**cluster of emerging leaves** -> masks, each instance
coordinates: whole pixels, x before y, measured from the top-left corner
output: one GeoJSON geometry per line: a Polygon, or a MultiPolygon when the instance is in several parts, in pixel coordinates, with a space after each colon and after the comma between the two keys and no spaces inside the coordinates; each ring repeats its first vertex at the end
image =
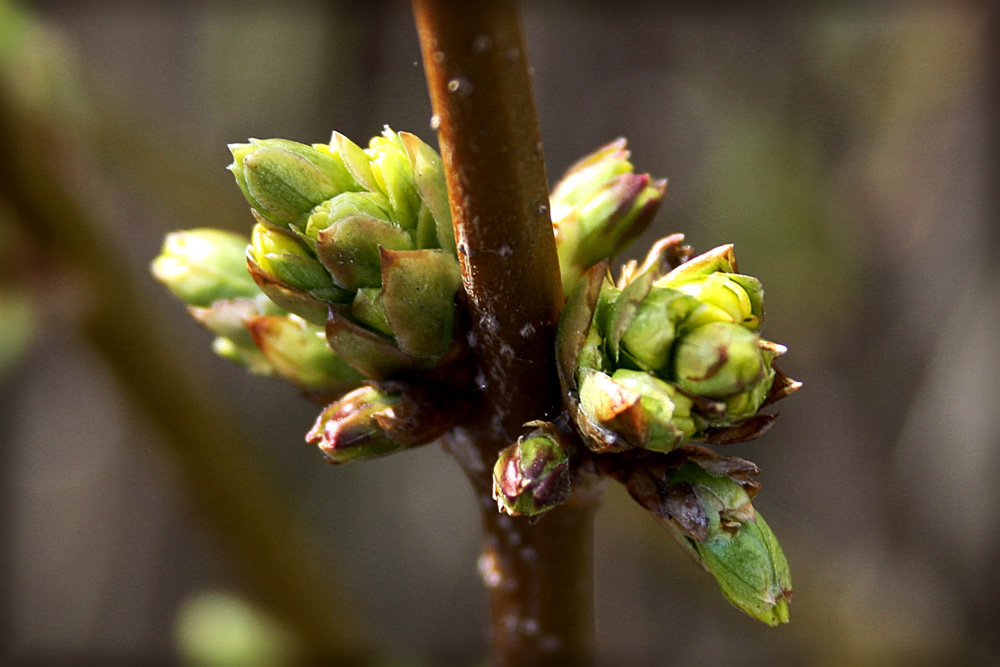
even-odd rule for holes
{"type": "MultiPolygon", "coordinates": [[[[726,598],[751,615],[772,625],[786,620],[791,587],[787,564],[772,532],[750,502],[759,488],[754,464],[691,443],[725,444],[757,438],[774,418],[758,411],[799,387],[771,364],[785,349],[760,337],[764,292],[756,278],[738,273],[731,245],[696,256],[677,234],[656,243],[643,263],[630,262],[612,282],[607,263],[648,226],[665,194],[666,183],[635,172],[621,138],[575,164],[551,193],[551,209],[563,284],[569,296],[561,317],[555,355],[566,408],[560,421],[528,423],[524,434],[499,454],[494,470],[494,495],[502,512],[537,517],[567,500],[577,474],[600,474],[619,480],[642,506],[660,518],[690,554],[716,577],[726,598]]],[[[214,350],[255,372],[283,376],[325,406],[307,437],[333,464],[382,455],[434,441],[462,420],[476,404],[475,359],[467,343],[460,275],[441,161],[436,152],[412,134],[387,130],[363,148],[336,133],[329,144],[307,145],[276,139],[232,145],[232,170],[256,220],[250,239],[208,228],[170,234],[152,272],[188,305],[192,315],[215,334],[214,350]]]]}

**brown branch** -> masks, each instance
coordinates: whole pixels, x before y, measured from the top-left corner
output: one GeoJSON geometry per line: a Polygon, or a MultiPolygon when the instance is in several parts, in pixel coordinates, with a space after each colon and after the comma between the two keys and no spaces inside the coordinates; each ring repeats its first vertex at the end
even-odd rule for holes
{"type": "Polygon", "coordinates": [[[481,505],[485,544],[479,567],[491,596],[493,658],[496,665],[590,664],[594,658],[592,567],[592,525],[601,485],[592,479],[578,478],[572,500],[535,523],[499,515],[491,498],[491,470],[499,449],[515,439],[526,421],[558,415],[560,396],[554,361],[555,327],[563,300],[555,245],[548,209],[548,189],[519,8],[512,0],[461,2],[454,0],[414,0],[414,10],[448,184],[450,203],[470,310],[471,337],[484,382],[484,402],[479,415],[449,436],[447,444],[471,480],[481,505]]]}
{"type": "Polygon", "coordinates": [[[485,376],[488,400],[508,437],[516,434],[524,421],[551,413],[559,405],[559,391],[552,358],[554,334],[562,299],[557,256],[548,209],[548,189],[532,89],[517,3],[506,0],[463,2],[452,0],[416,0],[415,10],[432,104],[439,128],[439,140],[446,173],[453,221],[460,248],[464,285],[469,298],[476,354],[485,376]]]}

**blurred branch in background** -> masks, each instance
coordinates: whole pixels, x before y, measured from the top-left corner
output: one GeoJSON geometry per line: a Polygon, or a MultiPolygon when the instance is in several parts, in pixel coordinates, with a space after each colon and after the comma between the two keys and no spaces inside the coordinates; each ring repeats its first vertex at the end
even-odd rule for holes
{"type": "MultiPolygon", "coordinates": [[[[0,147],[0,200],[22,235],[61,271],[72,274],[75,325],[113,371],[119,383],[159,429],[197,511],[226,546],[256,600],[269,609],[296,635],[302,650],[327,656],[359,654],[365,643],[355,614],[348,611],[327,563],[321,563],[272,473],[251,454],[247,435],[190,371],[186,359],[160,333],[163,327],[143,299],[121,253],[122,240],[108,237],[107,228],[99,222],[101,182],[94,164],[94,155],[110,156],[151,185],[149,206],[177,206],[185,214],[211,215],[215,223],[226,216],[212,207],[213,195],[200,185],[198,177],[183,161],[181,141],[156,135],[161,125],[116,115],[89,105],[89,97],[77,88],[72,57],[44,28],[8,3],[1,3],[0,22],[5,33],[0,40],[0,130],[5,138],[0,147]]],[[[30,322],[25,316],[6,318],[4,332],[16,342],[26,339],[10,322],[30,322]]],[[[4,302],[15,316],[29,308],[19,295],[4,302]]],[[[51,307],[50,295],[38,292],[35,299],[51,307]]],[[[3,350],[11,355],[17,350],[13,344],[3,350]]]]}

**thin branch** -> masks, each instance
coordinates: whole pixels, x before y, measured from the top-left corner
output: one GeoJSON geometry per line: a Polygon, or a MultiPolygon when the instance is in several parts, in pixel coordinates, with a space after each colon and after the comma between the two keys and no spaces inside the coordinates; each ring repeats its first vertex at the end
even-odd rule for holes
{"type": "Polygon", "coordinates": [[[563,299],[555,244],[548,208],[548,186],[524,40],[517,3],[506,0],[459,2],[452,0],[416,0],[414,7],[447,180],[452,214],[460,250],[464,284],[470,302],[475,351],[485,376],[487,397],[508,438],[516,435],[525,421],[550,415],[559,406],[559,391],[552,356],[555,329],[563,299]]]}
{"type": "Polygon", "coordinates": [[[492,657],[495,665],[588,665],[594,660],[592,561],[593,516],[600,499],[600,482],[579,477],[571,500],[537,522],[499,515],[491,498],[491,470],[499,449],[515,439],[529,419],[554,419],[559,412],[560,396],[554,361],[555,330],[563,300],[555,245],[548,208],[548,188],[518,3],[500,0],[467,3],[453,0],[414,0],[414,10],[448,184],[450,205],[460,253],[464,286],[470,300],[471,339],[485,384],[483,411],[448,437],[446,443],[471,480],[481,506],[485,545],[479,568],[490,593],[492,624],[492,657]]]}

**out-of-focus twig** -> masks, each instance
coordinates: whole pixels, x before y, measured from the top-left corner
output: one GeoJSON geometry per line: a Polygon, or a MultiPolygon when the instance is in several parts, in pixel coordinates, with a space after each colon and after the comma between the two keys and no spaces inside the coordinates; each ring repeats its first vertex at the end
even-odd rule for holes
{"type": "MultiPolygon", "coordinates": [[[[93,215],[76,197],[65,168],[69,155],[86,149],[65,122],[46,112],[44,96],[60,90],[17,90],[14,82],[53,81],[50,68],[61,72],[63,54],[47,52],[46,33],[26,19],[15,45],[6,43],[0,62],[0,130],[5,138],[0,144],[0,194],[34,242],[82,280],[85,310],[79,321],[82,334],[113,370],[127,395],[139,405],[159,431],[199,513],[222,542],[245,577],[252,593],[299,635],[307,652],[327,656],[359,655],[364,645],[356,615],[348,611],[330,570],[320,559],[268,470],[251,457],[246,435],[235,425],[160,333],[161,328],[143,300],[140,288],[93,215]],[[29,77],[17,69],[26,63],[36,70],[29,77]]],[[[64,108],[54,98],[52,109],[64,108]]]]}

